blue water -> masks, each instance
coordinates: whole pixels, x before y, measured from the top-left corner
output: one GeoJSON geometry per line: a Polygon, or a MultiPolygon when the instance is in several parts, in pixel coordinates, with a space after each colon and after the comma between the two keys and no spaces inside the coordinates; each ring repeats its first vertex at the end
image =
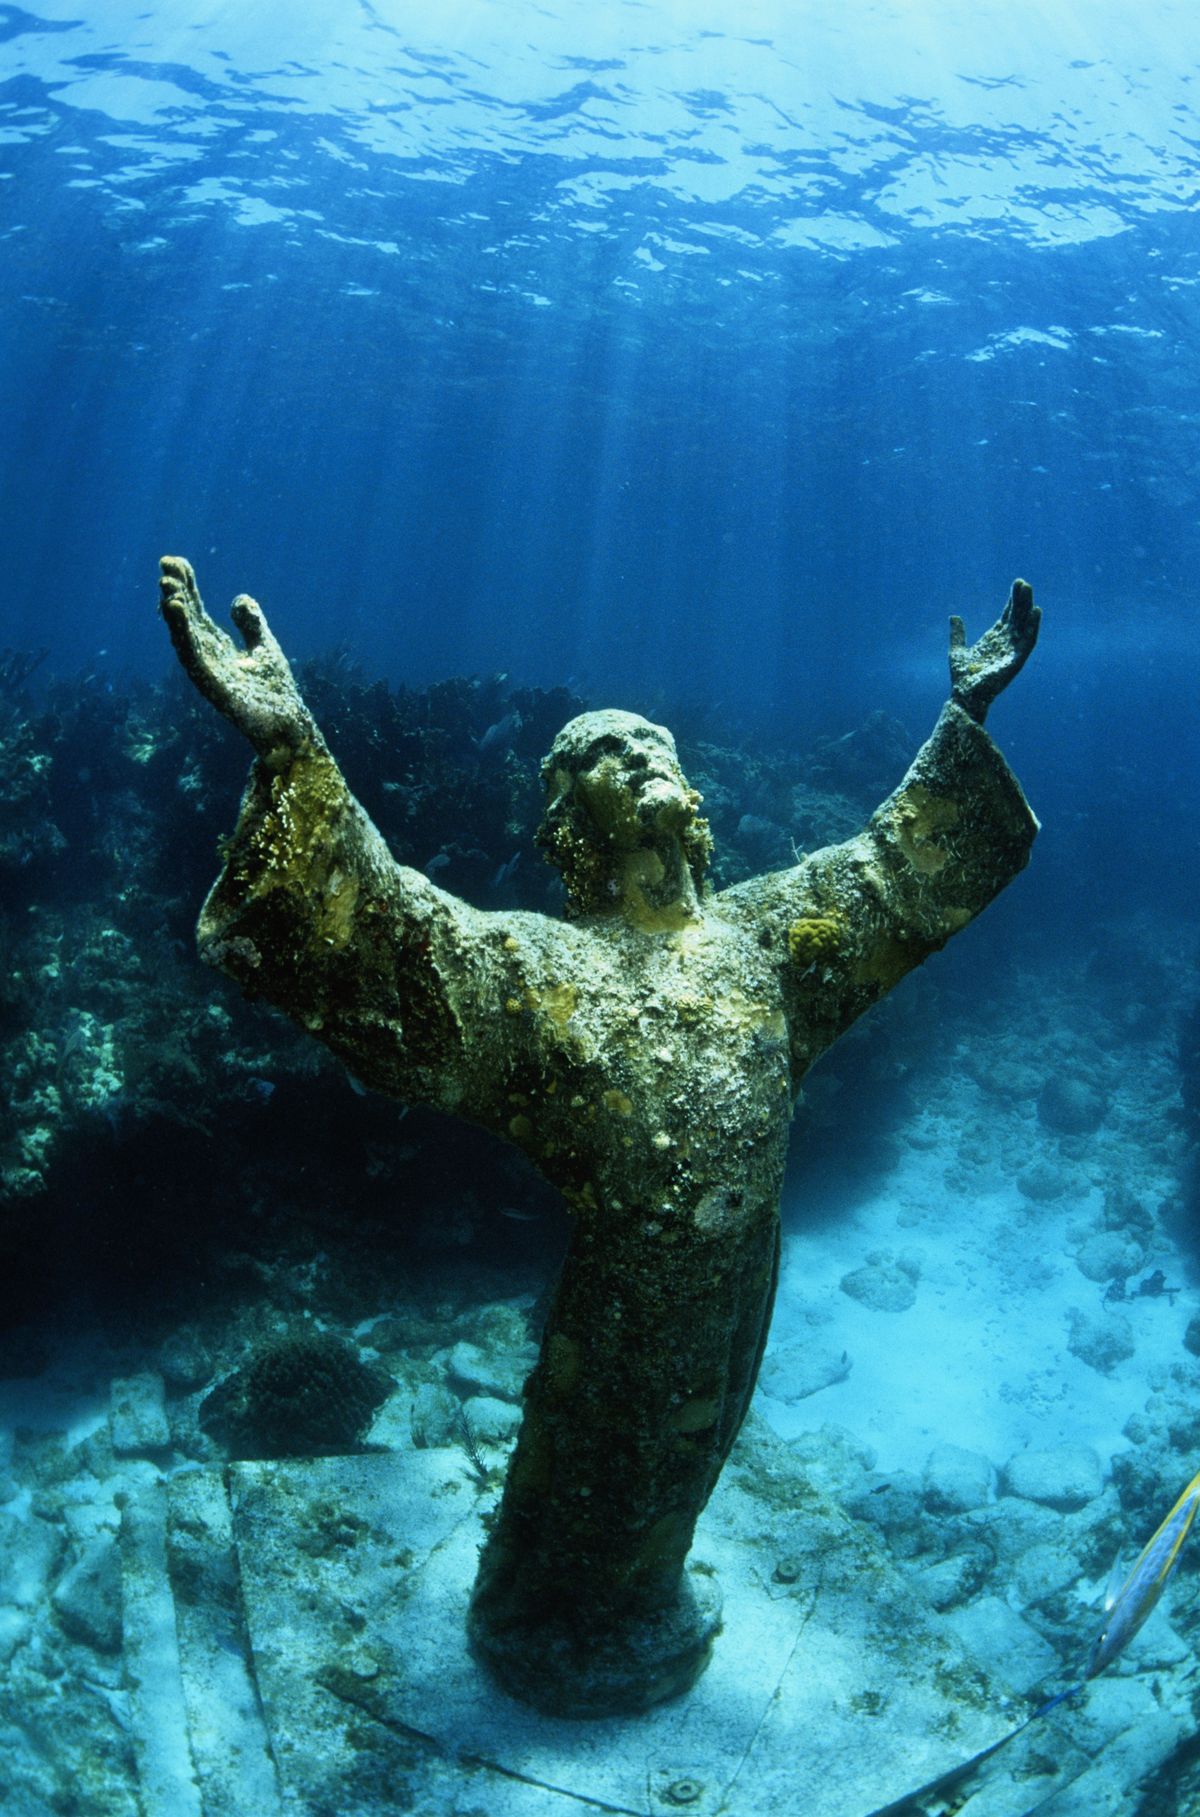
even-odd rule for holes
{"type": "Polygon", "coordinates": [[[36,13],[0,5],[0,589],[3,643],[50,648],[58,671],[163,673],[169,660],[153,608],[157,555],[189,554],[214,610],[243,587],[261,598],[292,655],[345,643],[371,672],[409,681],[496,670],[651,712],[696,699],[741,725],[796,737],[846,730],[883,706],[923,734],[944,690],[944,617],[958,608],[980,629],[1022,572],[1048,613],[1042,650],[995,723],[1044,818],[1077,831],[1070,866],[1095,863],[1097,889],[1186,899],[1179,825],[1195,812],[1194,578],[1200,567],[1196,482],[1200,20],[1187,0],[1094,0],[1085,7],[900,0],[785,3],[444,0],[444,4],[46,0],[36,13]]]}

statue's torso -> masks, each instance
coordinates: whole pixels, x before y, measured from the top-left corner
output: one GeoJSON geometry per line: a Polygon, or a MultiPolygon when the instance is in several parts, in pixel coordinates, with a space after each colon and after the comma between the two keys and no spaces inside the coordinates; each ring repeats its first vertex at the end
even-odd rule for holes
{"type": "Polygon", "coordinates": [[[788,1041],[777,966],[749,931],[708,909],[674,928],[641,929],[615,918],[563,925],[535,915],[513,915],[489,942],[505,1065],[489,1079],[486,1121],[513,1139],[573,1201],[619,1208],[627,1201],[718,1219],[733,1201],[776,1197],[791,1108],[788,1041]]]}

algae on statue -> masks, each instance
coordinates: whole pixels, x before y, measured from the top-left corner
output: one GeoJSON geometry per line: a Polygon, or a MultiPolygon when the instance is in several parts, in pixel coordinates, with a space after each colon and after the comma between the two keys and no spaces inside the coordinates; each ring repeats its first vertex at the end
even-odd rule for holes
{"type": "Polygon", "coordinates": [[[712,840],[667,731],[627,712],[587,712],[563,728],[543,766],[548,801],[537,839],[567,885],[566,917],[473,909],[395,860],[347,786],[255,601],[240,595],[232,608],[243,651],[205,614],[189,564],[174,556],[162,562],[161,607],[182,664],[197,687],[247,738],[257,753],[238,822],[198,926],[202,956],[306,1027],[373,1089],[457,1113],[515,1142],[562,1192],[572,1212],[572,1239],[525,1396],[522,1426],[468,1611],[472,1647],[508,1691],[548,1712],[584,1716],[642,1709],[686,1690],[703,1668],[720,1621],[714,1584],[685,1568],[695,1526],[744,1418],[763,1355],[778,1269],[780,1191],[791,1111],[804,1072],[852,1021],[984,908],[1025,864],[1038,823],[982,723],[989,705],[1033,650],[1041,615],[1018,580],[1000,619],[974,647],[951,620],[951,698],[906,776],[858,835],[784,870],[711,894],[703,881],[712,840]]]}

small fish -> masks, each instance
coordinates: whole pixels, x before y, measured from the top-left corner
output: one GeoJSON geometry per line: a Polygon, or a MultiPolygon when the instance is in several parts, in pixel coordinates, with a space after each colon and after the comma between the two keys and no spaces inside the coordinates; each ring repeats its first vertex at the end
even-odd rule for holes
{"type": "Polygon", "coordinates": [[[520,859],[519,849],[506,861],[499,867],[491,879],[489,885],[490,890],[498,890],[505,886],[512,880],[520,859]]]}
{"type": "Polygon", "coordinates": [[[1143,1550],[1117,1594],[1106,1598],[1106,1621],[1090,1652],[1084,1676],[1088,1681],[1106,1669],[1143,1624],[1156,1605],[1176,1567],[1181,1549],[1200,1506],[1200,1472],[1192,1479],[1143,1550]]]}
{"type": "Polygon", "coordinates": [[[523,722],[520,713],[514,709],[488,727],[476,742],[477,750],[481,756],[492,754],[499,755],[510,747],[516,734],[521,728],[523,722]]]}

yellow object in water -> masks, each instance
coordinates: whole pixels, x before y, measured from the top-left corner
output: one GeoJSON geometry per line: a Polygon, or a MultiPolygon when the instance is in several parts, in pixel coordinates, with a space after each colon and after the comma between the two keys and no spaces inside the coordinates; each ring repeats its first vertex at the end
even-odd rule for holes
{"type": "Polygon", "coordinates": [[[1197,1472],[1143,1550],[1122,1586],[1107,1607],[1105,1624],[1092,1649],[1084,1677],[1090,1679],[1102,1672],[1141,1627],[1157,1603],[1177,1564],[1180,1552],[1200,1505],[1200,1473],[1197,1472]]]}

